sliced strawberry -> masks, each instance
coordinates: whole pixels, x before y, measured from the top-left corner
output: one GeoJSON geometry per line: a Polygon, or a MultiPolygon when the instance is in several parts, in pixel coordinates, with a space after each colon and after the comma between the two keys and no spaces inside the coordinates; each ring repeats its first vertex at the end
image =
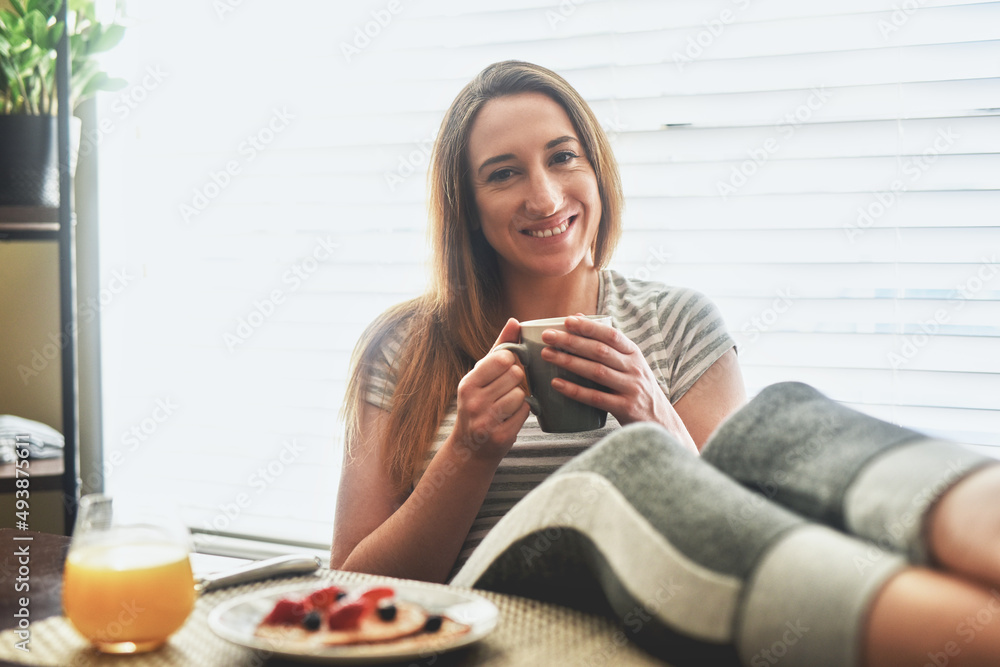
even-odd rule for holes
{"type": "Polygon", "coordinates": [[[355,600],[364,604],[367,612],[374,611],[381,600],[395,596],[395,590],[389,587],[376,587],[365,590],[355,600]]]}
{"type": "Polygon", "coordinates": [[[334,604],[343,590],[337,586],[331,586],[313,592],[308,595],[306,599],[307,606],[312,609],[325,609],[334,604]]]}
{"type": "Polygon", "coordinates": [[[300,623],[304,618],[307,612],[303,602],[284,598],[277,601],[274,607],[263,622],[270,625],[295,625],[300,623]]]}
{"type": "Polygon", "coordinates": [[[366,605],[361,602],[352,602],[330,609],[328,619],[328,628],[331,630],[353,629],[358,627],[361,619],[366,610],[366,605]]]}

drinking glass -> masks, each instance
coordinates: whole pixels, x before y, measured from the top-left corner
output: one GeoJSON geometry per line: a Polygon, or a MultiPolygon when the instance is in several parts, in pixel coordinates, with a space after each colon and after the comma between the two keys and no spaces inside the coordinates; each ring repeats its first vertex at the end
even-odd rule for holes
{"type": "Polygon", "coordinates": [[[112,511],[112,499],[107,495],[95,494],[82,497],[65,567],[63,583],[63,605],[65,614],[75,628],[100,651],[108,653],[137,653],[153,650],[165,643],[169,636],[181,627],[193,609],[196,597],[195,584],[189,558],[190,538],[180,521],[172,522],[163,516],[146,516],[134,523],[121,521],[112,511]]]}

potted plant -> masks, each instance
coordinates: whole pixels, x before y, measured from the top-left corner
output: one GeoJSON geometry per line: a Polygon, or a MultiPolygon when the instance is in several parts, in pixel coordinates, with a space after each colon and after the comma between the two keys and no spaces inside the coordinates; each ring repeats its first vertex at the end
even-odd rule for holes
{"type": "Polygon", "coordinates": [[[114,21],[102,22],[97,19],[96,0],[68,0],[68,29],[56,18],[63,0],[0,0],[0,206],[59,206],[56,115],[59,101],[56,92],[56,48],[64,32],[68,35],[71,66],[69,109],[102,90],[118,90],[126,84],[125,80],[111,78],[101,70],[95,56],[116,46],[124,36],[124,27],[114,21]]]}

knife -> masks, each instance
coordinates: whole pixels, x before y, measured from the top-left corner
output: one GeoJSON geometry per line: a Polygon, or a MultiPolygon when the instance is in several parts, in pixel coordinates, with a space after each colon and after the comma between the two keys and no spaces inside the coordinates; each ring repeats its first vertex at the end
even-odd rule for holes
{"type": "Polygon", "coordinates": [[[195,577],[195,588],[198,593],[203,593],[220,588],[278,576],[305,574],[315,571],[322,565],[318,556],[292,554],[256,561],[228,570],[195,577]]]}

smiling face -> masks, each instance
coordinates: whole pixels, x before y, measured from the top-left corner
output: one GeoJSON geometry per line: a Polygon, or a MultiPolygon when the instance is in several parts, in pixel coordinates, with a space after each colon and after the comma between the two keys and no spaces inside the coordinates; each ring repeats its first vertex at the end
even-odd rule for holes
{"type": "Polygon", "coordinates": [[[482,230],[490,246],[497,252],[502,274],[507,278],[556,277],[586,271],[594,266],[591,251],[600,223],[602,210],[597,178],[569,117],[561,106],[546,94],[530,92],[497,98],[485,103],[471,126],[468,148],[471,184],[482,230]]]}

